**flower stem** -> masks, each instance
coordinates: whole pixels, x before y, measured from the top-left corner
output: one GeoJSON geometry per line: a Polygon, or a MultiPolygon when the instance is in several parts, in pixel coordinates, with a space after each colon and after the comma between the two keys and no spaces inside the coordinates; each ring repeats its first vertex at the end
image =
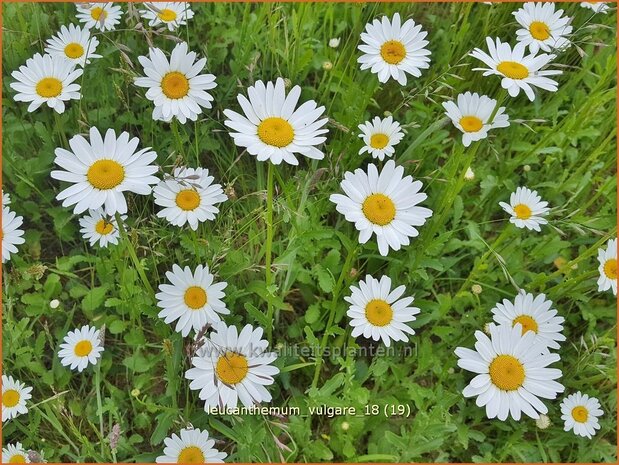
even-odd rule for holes
{"type": "Polygon", "coordinates": [[[101,454],[103,457],[105,453],[104,444],[104,436],[103,413],[102,405],[101,388],[101,373],[100,375],[101,367],[101,361],[100,359],[95,368],[95,383],[96,387],[97,407],[97,413],[99,418],[100,438],[101,454]]]}
{"type": "Polygon", "coordinates": [[[271,268],[272,260],[273,223],[273,196],[274,182],[273,175],[274,167],[272,163],[268,161],[267,188],[267,210],[266,223],[267,229],[266,233],[265,256],[265,280],[267,300],[267,320],[269,324],[267,331],[268,341],[271,342],[272,336],[274,309],[270,296],[270,288],[272,281],[272,272],[271,268]]]}
{"type": "Polygon", "coordinates": [[[118,226],[121,237],[126,247],[130,257],[141,279],[144,286],[151,295],[155,295],[153,289],[150,283],[147,278],[143,267],[137,256],[135,249],[133,245],[129,239],[123,224],[120,214],[116,212],[115,216],[116,222],[118,226]]]}
{"type": "Polygon", "coordinates": [[[349,251],[341,272],[333,291],[327,324],[319,347],[319,351],[316,355],[316,362],[312,385],[312,388],[316,388],[318,383],[323,362],[323,354],[330,334],[330,330],[335,318],[336,311],[339,298],[345,279],[349,275],[351,266],[356,253],[356,248],[349,251]]]}

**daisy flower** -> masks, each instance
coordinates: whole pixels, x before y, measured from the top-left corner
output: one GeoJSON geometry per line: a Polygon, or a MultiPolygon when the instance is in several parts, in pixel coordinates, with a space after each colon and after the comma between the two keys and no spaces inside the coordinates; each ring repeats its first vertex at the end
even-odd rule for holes
{"type": "Polygon", "coordinates": [[[329,199],[336,204],[337,211],[344,215],[347,220],[355,223],[355,227],[359,232],[359,242],[364,245],[375,233],[380,254],[386,256],[390,248],[397,251],[402,247],[410,244],[410,237],[418,237],[417,227],[422,226],[432,214],[432,210],[417,205],[427,199],[427,194],[419,192],[423,186],[420,180],[414,181],[411,175],[403,177],[404,167],[396,166],[394,160],[389,160],[380,173],[374,164],[369,164],[366,173],[361,169],[345,173],[344,178],[340,185],[346,195],[332,194],[329,199]]]}
{"type": "Polygon", "coordinates": [[[414,19],[409,19],[402,24],[399,13],[395,13],[391,21],[384,15],[381,20],[376,19],[371,23],[366,24],[365,32],[361,34],[361,39],[364,43],[357,47],[364,54],[358,58],[361,70],[370,69],[372,73],[377,74],[380,82],[385,84],[391,77],[403,86],[407,84],[407,73],[415,77],[421,77],[421,70],[429,68],[431,52],[425,48],[429,42],[425,39],[427,32],[423,31],[421,25],[416,25],[414,19]]]}
{"type": "MultiPolygon", "coordinates": [[[[115,218],[104,214],[103,210],[100,208],[96,210],[90,209],[87,215],[79,219],[79,223],[81,227],[80,231],[84,239],[89,241],[91,247],[98,243],[100,247],[106,248],[110,244],[116,245],[120,236],[117,224],[115,218]]],[[[128,216],[122,214],[121,218],[124,222],[128,216]]]]}
{"type": "Polygon", "coordinates": [[[538,55],[534,53],[525,56],[526,45],[520,42],[512,49],[508,43],[502,43],[497,37],[495,42],[488,36],[486,40],[489,54],[477,48],[469,55],[480,60],[490,68],[474,68],[473,70],[484,71],[484,76],[495,75],[502,77],[501,86],[508,91],[510,96],[516,97],[522,89],[531,102],[535,100],[534,86],[554,93],[558,88],[558,83],[547,77],[562,74],[561,70],[540,70],[556,57],[547,53],[538,55]]]}
{"type": "Polygon", "coordinates": [[[80,22],[84,23],[84,27],[88,29],[95,28],[103,31],[114,30],[119,23],[122,15],[122,11],[120,6],[115,6],[112,2],[102,3],[91,3],[76,3],[77,13],[77,17],[80,22]]]}
{"type": "Polygon", "coordinates": [[[101,58],[101,55],[95,54],[96,49],[99,44],[98,40],[95,36],[91,37],[89,29],[82,29],[78,26],[71,24],[67,27],[62,25],[59,33],[46,41],[48,45],[45,49],[45,52],[51,55],[60,57],[75,65],[84,66],[90,63],[90,59],[101,58]]]}
{"type": "Polygon", "coordinates": [[[154,103],[154,107],[152,115],[153,119],[169,122],[175,117],[182,125],[188,120],[195,121],[202,112],[202,108],[212,109],[213,96],[206,91],[216,87],[215,76],[211,74],[200,74],[206,65],[207,59],[203,58],[196,61],[197,56],[195,52],[189,51],[187,43],[183,42],[174,47],[169,60],[161,49],[155,48],[149,48],[149,57],[139,55],[138,60],[144,69],[145,77],[135,78],[135,84],[140,87],[148,88],[146,98],[154,103]]]}
{"type": "Polygon", "coordinates": [[[490,98],[484,95],[479,95],[476,93],[467,92],[456,97],[457,104],[452,101],[441,103],[446,111],[445,113],[451,120],[455,127],[463,133],[462,141],[464,146],[467,147],[473,142],[486,138],[490,129],[508,127],[510,123],[508,115],[504,113],[506,107],[499,107],[492,121],[488,122],[497,104],[496,100],[490,98]]]}
{"type": "Polygon", "coordinates": [[[603,2],[596,2],[590,1],[592,2],[582,2],[581,1],[580,6],[586,8],[593,10],[596,13],[600,13],[607,14],[607,13],[610,8],[607,3],[603,2]]]}
{"type": "Polygon", "coordinates": [[[598,249],[598,256],[599,266],[598,270],[600,274],[598,281],[598,291],[605,291],[612,288],[613,294],[617,296],[617,238],[608,241],[606,250],[602,249],[603,248],[598,249]]]}
{"type": "Polygon", "coordinates": [[[30,102],[27,111],[32,112],[44,104],[53,109],[58,113],[63,113],[65,109],[65,102],[74,99],[81,99],[80,85],[73,82],[83,74],[82,69],[76,69],[73,63],[61,57],[48,55],[43,56],[38,53],[26,61],[25,65],[20,66],[19,71],[12,71],[11,76],[18,81],[10,83],[10,87],[17,92],[13,100],[20,102],[30,102]]]}
{"type": "Polygon", "coordinates": [[[488,325],[490,338],[480,331],[475,332],[476,341],[475,350],[459,347],[454,351],[459,358],[457,366],[477,374],[463,391],[464,397],[477,397],[476,402],[477,406],[486,408],[486,416],[491,419],[496,417],[503,422],[510,415],[515,420],[520,420],[522,412],[532,418],[537,419],[540,413],[546,414],[549,410],[539,398],[556,399],[557,393],[564,392],[564,387],[554,380],[562,376],[561,370],[547,367],[560,359],[559,354],[543,353],[545,346],[537,341],[535,333],[531,331],[523,333],[522,325],[518,323],[512,327],[507,325],[497,326],[493,324],[488,325]]]}
{"type": "Polygon", "coordinates": [[[381,162],[386,157],[391,157],[395,152],[394,146],[398,144],[404,136],[404,134],[399,123],[393,120],[392,115],[384,119],[377,117],[358,126],[362,132],[359,136],[365,144],[359,152],[360,155],[366,152],[370,153],[373,158],[378,158],[381,162]]]}
{"type": "Polygon", "coordinates": [[[2,207],[8,206],[11,203],[10,194],[6,193],[2,190],[2,207]]]}
{"type": "Polygon", "coordinates": [[[571,18],[563,15],[564,10],[560,9],[555,12],[555,6],[553,2],[524,3],[522,7],[513,13],[517,22],[523,27],[517,31],[517,40],[527,46],[531,53],[537,53],[540,49],[546,52],[550,52],[554,49],[562,50],[570,45],[569,39],[564,37],[572,33],[571,18]]]}
{"type": "Polygon", "coordinates": [[[149,3],[144,3],[146,10],[140,10],[140,15],[145,19],[149,20],[149,26],[157,26],[162,24],[166,25],[169,31],[173,31],[182,25],[187,24],[187,20],[193,18],[194,14],[188,2],[151,2],[149,3]]]}
{"type": "Polygon", "coordinates": [[[262,328],[254,328],[250,325],[246,325],[239,334],[236,327],[220,322],[215,327],[204,345],[192,360],[192,366],[184,376],[191,381],[190,388],[199,391],[199,398],[205,401],[205,411],[215,408],[236,408],[239,400],[247,408],[264,401],[269,402],[272,398],[265,386],[273,384],[273,376],[279,373],[279,369],[271,365],[278,356],[272,352],[265,352],[269,343],[262,338],[263,332],[262,328]]]}
{"type": "Polygon", "coordinates": [[[600,404],[597,398],[589,396],[578,391],[577,393],[568,396],[561,402],[561,419],[564,420],[564,431],[568,431],[573,430],[576,435],[589,438],[590,439],[596,434],[596,430],[600,429],[598,418],[603,415],[600,404]]]}
{"type": "Polygon", "coordinates": [[[211,463],[224,463],[224,458],[228,455],[224,452],[220,452],[214,448],[215,440],[209,439],[209,435],[206,430],[194,429],[181,429],[180,436],[174,434],[164,440],[165,447],[162,456],[156,457],[156,463],[178,463],[183,464],[194,463],[198,464],[211,463]]]}
{"type": "Polygon", "coordinates": [[[179,167],[174,170],[173,176],[163,180],[154,189],[155,204],[164,207],[156,216],[167,219],[172,224],[176,226],[182,226],[188,222],[192,230],[197,230],[199,223],[214,219],[219,210],[215,205],[228,199],[220,184],[213,184],[214,177],[209,175],[208,169],[179,167]]]}
{"type": "Polygon", "coordinates": [[[12,419],[21,414],[26,414],[28,410],[25,402],[31,398],[32,387],[26,387],[26,385],[15,379],[11,376],[2,375],[2,422],[12,419]]]}
{"type": "Polygon", "coordinates": [[[352,336],[357,337],[361,335],[366,338],[371,338],[376,341],[381,339],[388,348],[392,340],[408,342],[408,334],[415,334],[414,330],[406,324],[416,320],[415,315],[421,312],[419,308],[410,306],[415,298],[411,297],[402,297],[405,291],[404,284],[391,291],[391,279],[383,275],[379,281],[368,274],[364,281],[359,281],[359,287],[352,285],[350,289],[352,294],[344,299],[351,304],[347,314],[351,319],[350,324],[353,328],[352,336]]]}
{"type": "Polygon", "coordinates": [[[23,449],[23,447],[21,443],[18,442],[14,444],[7,444],[7,447],[2,449],[2,463],[30,463],[30,459],[28,457],[27,451],[23,449]]]}
{"type": "Polygon", "coordinates": [[[505,211],[511,215],[510,222],[519,228],[526,228],[531,230],[540,231],[540,226],[549,223],[542,217],[547,215],[550,209],[547,206],[549,202],[541,201],[541,197],[537,193],[537,191],[532,191],[525,187],[518,187],[515,192],[511,194],[509,204],[500,201],[499,204],[505,211]]]}
{"type": "Polygon", "coordinates": [[[558,311],[552,308],[553,303],[543,294],[535,296],[520,290],[513,303],[505,298],[502,303],[497,303],[495,307],[491,310],[494,316],[494,320],[497,324],[512,327],[519,323],[522,328],[523,334],[530,331],[536,335],[535,342],[543,344],[546,348],[553,349],[560,349],[559,342],[565,341],[566,337],[562,333],[563,329],[564,317],[557,316],[558,311]]]}
{"type": "Polygon", "coordinates": [[[160,182],[153,174],[157,172],[158,167],[151,164],[158,155],[148,147],[135,152],[139,143],[138,137],[130,139],[129,133],[123,131],[117,138],[114,129],[108,129],[104,139],[97,128],[93,127],[90,130],[90,142],[79,134],[69,140],[70,151],[60,148],[55,149],[55,161],[64,171],[56,170],[51,172],[51,178],[73,184],[59,193],[56,198],[63,201],[63,207],[74,205],[74,213],[78,214],[90,209],[95,210],[103,206],[106,214],[112,216],[117,212],[123,214],[128,211],[124,192],[128,191],[143,195],[150,195],[151,185],[160,182]]]}
{"type": "Polygon", "coordinates": [[[81,373],[89,364],[96,365],[104,349],[100,339],[100,331],[93,327],[87,325],[73,331],[69,331],[65,337],[58,353],[62,366],[70,366],[70,370],[76,370],[81,373]]]}
{"type": "Polygon", "coordinates": [[[301,88],[295,85],[286,96],[283,78],[278,78],[275,83],[258,81],[248,88],[248,98],[239,94],[237,99],[245,115],[228,109],[223,111],[227,119],[224,124],[235,131],[230,134],[237,146],[246,147],[248,152],[260,161],[270,160],[274,164],[280,164],[282,160],[292,165],[299,165],[295,154],[300,154],[312,159],[324,159],[324,153],[316,147],[326,140],[324,136],[328,131],[324,126],[329,118],[320,119],[324,112],[324,106],[318,107],[316,101],[308,100],[295,110],[301,93],[301,88]]]}
{"type": "Polygon", "coordinates": [[[199,265],[194,272],[187,266],[182,270],[176,263],[171,270],[165,273],[171,284],[161,284],[159,288],[160,292],[156,294],[158,305],[162,310],[157,314],[168,324],[177,320],[175,331],[180,332],[183,337],[188,335],[191,329],[199,331],[207,324],[211,324],[221,321],[220,314],[229,314],[230,312],[222,300],[225,296],[224,290],[227,286],[227,282],[214,283],[214,275],[209,272],[208,265],[199,265]]]}
{"type": "Polygon", "coordinates": [[[24,243],[25,239],[22,237],[24,233],[23,229],[19,229],[23,222],[23,217],[17,215],[7,207],[2,207],[2,263],[9,261],[11,253],[17,253],[18,250],[16,246],[24,243]]]}

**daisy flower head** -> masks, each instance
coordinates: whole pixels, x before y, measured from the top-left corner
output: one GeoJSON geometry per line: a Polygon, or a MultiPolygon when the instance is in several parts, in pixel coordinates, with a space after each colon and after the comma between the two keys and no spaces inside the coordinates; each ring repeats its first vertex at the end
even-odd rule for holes
{"type": "Polygon", "coordinates": [[[501,303],[497,303],[492,310],[494,321],[499,325],[506,325],[510,327],[520,323],[523,333],[531,332],[536,335],[535,342],[543,344],[548,349],[560,349],[559,342],[565,341],[566,337],[562,334],[563,328],[564,318],[557,315],[557,310],[552,308],[553,302],[546,299],[545,294],[534,295],[521,290],[512,302],[506,299],[501,303]]]}
{"type": "Polygon", "coordinates": [[[209,169],[177,167],[174,171],[172,176],[160,182],[154,189],[155,204],[164,207],[156,216],[167,219],[174,226],[182,226],[188,222],[192,230],[197,230],[199,223],[214,219],[219,210],[215,205],[228,199],[220,184],[213,184],[214,177],[209,175],[209,169]]]}
{"type": "Polygon", "coordinates": [[[555,4],[551,2],[532,2],[530,3],[524,3],[522,7],[513,13],[517,22],[523,27],[517,31],[517,40],[526,45],[531,53],[537,53],[540,49],[546,52],[551,52],[554,50],[562,50],[566,48],[570,45],[570,41],[566,36],[572,33],[573,28],[570,26],[571,18],[567,16],[563,16],[564,10],[560,9],[555,12],[555,4]]]}
{"type": "Polygon", "coordinates": [[[95,28],[103,31],[114,30],[119,23],[122,15],[122,10],[120,6],[115,5],[111,2],[103,3],[94,2],[90,3],[76,3],[77,13],[77,17],[80,22],[84,23],[84,27],[88,29],[95,28]]]}
{"type": "Polygon", "coordinates": [[[54,36],[47,40],[47,46],[44,51],[53,56],[58,56],[75,65],[84,66],[90,63],[91,59],[101,58],[101,55],[95,54],[96,49],[99,44],[98,39],[94,36],[91,37],[90,30],[86,28],[82,29],[74,24],[69,24],[69,26],[62,25],[60,31],[54,36]]]}
{"type": "Polygon", "coordinates": [[[336,209],[349,221],[355,223],[355,227],[359,232],[359,242],[364,245],[375,233],[380,254],[385,257],[390,249],[397,250],[410,244],[410,237],[416,237],[419,233],[417,228],[423,225],[432,214],[430,209],[417,206],[427,198],[426,193],[419,193],[423,185],[419,180],[413,180],[412,176],[404,176],[404,168],[396,165],[393,160],[388,160],[380,173],[374,164],[369,164],[366,172],[361,169],[345,173],[344,178],[340,185],[346,195],[332,194],[329,199],[336,204],[336,209]]]}
{"type": "Polygon", "coordinates": [[[51,171],[51,178],[67,182],[72,185],[60,192],[56,198],[62,201],[63,207],[74,205],[74,213],[78,214],[90,209],[95,210],[104,207],[105,214],[112,216],[116,213],[124,214],[128,211],[124,193],[127,191],[142,195],[150,195],[151,185],[159,182],[158,178],[152,175],[158,171],[158,166],[150,164],[156,159],[157,153],[147,148],[136,151],[139,141],[137,137],[130,139],[129,133],[123,132],[117,137],[114,129],[108,129],[104,138],[96,127],[91,127],[89,133],[90,141],[78,134],[69,140],[71,151],[61,148],[55,150],[55,163],[64,170],[51,171]]]}
{"type": "Polygon", "coordinates": [[[18,93],[13,97],[16,102],[30,102],[27,111],[33,112],[44,104],[58,113],[63,113],[65,109],[65,101],[81,99],[80,84],[74,82],[83,74],[82,69],[76,69],[73,63],[60,56],[42,55],[37,53],[16,71],[12,71],[11,75],[17,82],[10,82],[10,87],[18,93]]]}
{"type": "Polygon", "coordinates": [[[73,331],[69,331],[65,337],[58,353],[62,366],[69,366],[71,370],[76,370],[81,373],[89,364],[96,365],[98,362],[104,349],[100,336],[100,331],[93,327],[87,325],[73,331]]]}
{"type": "MultiPolygon", "coordinates": [[[[88,214],[79,219],[79,223],[81,227],[80,231],[84,239],[89,241],[91,247],[96,244],[105,249],[110,244],[117,245],[120,236],[117,223],[115,218],[105,214],[102,208],[95,210],[89,210],[88,214]]],[[[124,222],[128,216],[122,214],[121,218],[124,222]]]]}
{"type": "Polygon", "coordinates": [[[30,463],[30,459],[28,457],[27,451],[23,449],[23,447],[21,443],[18,442],[14,444],[7,444],[7,447],[2,449],[2,463],[30,463]]]}
{"type": "Polygon", "coordinates": [[[550,209],[547,207],[548,202],[542,201],[536,190],[535,192],[525,187],[519,187],[510,195],[510,203],[500,202],[498,203],[505,211],[511,215],[510,222],[519,228],[524,228],[540,232],[540,226],[549,222],[543,217],[547,215],[550,209]]]}
{"type": "Polygon", "coordinates": [[[600,13],[607,14],[607,13],[610,8],[606,2],[590,1],[586,1],[588,2],[581,2],[580,5],[581,7],[593,10],[594,13],[600,13]]]}
{"type": "Polygon", "coordinates": [[[407,84],[407,74],[417,77],[421,77],[421,70],[429,68],[431,52],[426,48],[429,42],[425,39],[428,33],[422,30],[422,26],[415,23],[414,19],[409,19],[402,24],[399,13],[395,13],[391,21],[385,15],[380,20],[376,19],[371,23],[366,24],[365,32],[361,34],[361,39],[364,43],[357,47],[364,54],[358,58],[362,70],[369,69],[372,73],[377,74],[379,82],[386,83],[391,77],[403,86],[407,84]]]}
{"type": "Polygon", "coordinates": [[[181,26],[186,24],[189,19],[193,18],[194,14],[188,2],[150,2],[143,5],[147,8],[139,12],[143,18],[148,20],[149,26],[158,26],[162,24],[166,25],[169,31],[173,31],[181,26]]]}
{"type": "Polygon", "coordinates": [[[154,103],[154,107],[152,115],[153,119],[169,122],[175,117],[182,125],[188,120],[195,121],[202,112],[202,108],[212,109],[213,96],[207,91],[216,87],[215,76],[211,74],[201,74],[207,62],[206,57],[196,60],[197,56],[196,52],[190,51],[187,43],[183,42],[176,45],[172,51],[169,60],[160,48],[150,48],[148,57],[139,55],[138,59],[144,70],[146,76],[134,78],[136,86],[147,88],[146,98],[154,103]]]}
{"type": "Polygon", "coordinates": [[[464,146],[467,147],[473,142],[486,138],[490,129],[508,127],[509,125],[509,118],[505,111],[505,107],[499,107],[491,123],[490,119],[497,105],[497,101],[484,95],[480,95],[476,93],[467,92],[457,96],[456,102],[450,101],[442,103],[445,110],[445,114],[450,118],[455,127],[463,133],[462,140],[464,146]]]}
{"type": "Polygon", "coordinates": [[[24,232],[20,227],[23,223],[23,217],[17,215],[7,207],[2,207],[2,225],[1,229],[2,235],[2,263],[9,261],[12,253],[17,253],[18,250],[16,246],[24,243],[25,239],[23,238],[24,232]]]}
{"type": "Polygon", "coordinates": [[[161,284],[156,295],[158,307],[162,309],[158,315],[168,324],[177,320],[175,331],[180,332],[183,337],[188,335],[191,329],[198,332],[207,324],[211,324],[221,321],[220,314],[229,314],[230,312],[222,300],[225,296],[224,290],[227,286],[226,282],[214,283],[214,275],[210,273],[208,265],[199,265],[194,272],[187,266],[183,269],[174,264],[171,271],[166,272],[166,276],[171,284],[161,284]]]}
{"type": "Polygon", "coordinates": [[[236,408],[239,400],[246,408],[262,402],[271,402],[272,396],[265,387],[274,383],[273,376],[279,373],[279,369],[271,364],[276,360],[278,354],[266,351],[269,342],[262,338],[263,332],[262,328],[254,328],[247,324],[239,333],[236,327],[221,322],[216,324],[200,351],[192,359],[192,366],[184,376],[191,381],[190,386],[191,390],[199,390],[199,397],[206,402],[204,408],[206,412],[213,408],[236,408]]]}
{"type": "Polygon", "coordinates": [[[561,402],[561,419],[564,420],[564,431],[568,431],[573,430],[576,435],[589,438],[590,439],[596,434],[596,430],[600,429],[598,418],[603,415],[600,403],[597,398],[589,396],[578,391],[577,393],[568,396],[561,402]]]}
{"type": "Polygon", "coordinates": [[[514,326],[488,324],[490,338],[480,330],[475,332],[476,341],[475,350],[459,347],[455,350],[459,367],[477,374],[463,391],[464,397],[476,397],[476,406],[485,407],[487,417],[491,419],[496,417],[503,422],[509,416],[518,421],[523,413],[534,419],[538,419],[540,413],[546,414],[549,410],[539,398],[556,399],[557,393],[564,392],[564,387],[555,380],[562,376],[561,370],[547,367],[560,359],[559,354],[543,353],[545,346],[537,341],[535,333],[531,331],[523,333],[522,324],[518,323],[514,326]]]}
{"type": "Polygon", "coordinates": [[[300,154],[312,159],[324,159],[324,153],[316,147],[323,143],[328,129],[324,128],[329,118],[322,118],[325,109],[324,105],[319,107],[315,101],[311,100],[305,102],[295,110],[301,93],[301,86],[293,86],[287,96],[283,78],[278,78],[275,83],[258,81],[248,88],[248,98],[241,94],[236,97],[243,111],[243,115],[229,109],[223,110],[227,120],[223,123],[233,130],[230,134],[237,146],[246,148],[248,153],[257,157],[260,162],[268,160],[277,165],[284,161],[292,165],[299,165],[295,154],[300,154]]]}
{"type": "Polygon", "coordinates": [[[174,434],[164,440],[165,447],[163,451],[163,455],[156,458],[156,463],[176,463],[183,464],[194,463],[198,464],[211,463],[224,463],[224,458],[228,455],[224,452],[220,452],[214,448],[215,442],[213,439],[209,439],[209,435],[206,430],[194,429],[181,429],[180,435],[174,434]]]}
{"type": "Polygon", "coordinates": [[[394,146],[398,144],[404,136],[404,134],[399,123],[393,120],[392,115],[382,119],[376,116],[372,121],[368,121],[358,126],[362,133],[358,136],[363,139],[364,145],[359,152],[360,155],[366,152],[370,153],[372,157],[380,160],[384,160],[385,156],[390,157],[395,153],[394,146]]]}
{"type": "Polygon", "coordinates": [[[598,249],[598,257],[599,265],[598,270],[600,274],[598,281],[598,291],[605,291],[612,288],[613,294],[617,296],[617,238],[608,241],[606,250],[602,249],[603,248],[598,249]]]}
{"type": "Polygon", "coordinates": [[[526,46],[523,42],[519,42],[513,49],[508,43],[502,43],[497,37],[494,42],[490,37],[486,37],[489,54],[478,48],[474,49],[469,55],[485,63],[489,68],[473,68],[477,71],[484,71],[484,76],[495,75],[502,77],[501,86],[508,91],[510,96],[516,97],[522,89],[530,101],[534,101],[535,95],[533,88],[536,87],[553,92],[557,91],[559,83],[547,77],[562,74],[561,70],[540,70],[556,57],[550,54],[539,54],[531,53],[525,56],[526,46]]]}
{"type": "Polygon", "coordinates": [[[361,335],[366,338],[370,338],[376,341],[382,339],[385,345],[389,348],[391,340],[408,342],[408,334],[412,335],[416,333],[407,323],[417,320],[414,315],[420,313],[420,309],[411,305],[414,299],[413,297],[402,297],[405,291],[404,285],[391,289],[391,279],[387,276],[382,276],[379,281],[368,274],[365,279],[359,282],[359,286],[350,286],[351,295],[343,298],[351,304],[346,314],[351,318],[350,324],[353,328],[352,336],[357,337],[361,335]]]}
{"type": "Polygon", "coordinates": [[[2,190],[2,207],[4,207],[10,205],[11,201],[10,194],[6,193],[2,190]]]}
{"type": "Polygon", "coordinates": [[[28,387],[23,383],[15,379],[11,376],[2,375],[2,422],[12,419],[22,414],[26,414],[28,410],[26,403],[31,397],[32,387],[28,387]]]}

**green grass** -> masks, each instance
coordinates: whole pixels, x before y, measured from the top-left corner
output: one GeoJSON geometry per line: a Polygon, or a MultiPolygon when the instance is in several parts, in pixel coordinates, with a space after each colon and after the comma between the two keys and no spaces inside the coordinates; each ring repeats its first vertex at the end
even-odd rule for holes
{"type": "Polygon", "coordinates": [[[174,126],[150,120],[151,105],[131,80],[141,69],[136,57],[147,53],[147,38],[168,52],[175,45],[169,36],[135,30],[136,20],[125,13],[120,30],[99,36],[101,58],[86,68],[82,82],[84,97],[58,116],[45,107],[32,114],[12,99],[10,73],[36,52],[61,24],[76,22],[73,4],[3,4],[3,180],[17,213],[25,217],[26,242],[3,268],[3,371],[34,387],[29,413],[3,425],[4,443],[19,441],[55,462],[153,461],[163,448],[163,438],[190,424],[209,430],[232,461],[491,461],[616,462],[616,306],[612,293],[597,292],[597,249],[616,234],[616,15],[594,15],[574,2],[563,6],[574,19],[576,44],[557,59],[563,70],[558,93],[541,92],[532,104],[522,95],[506,102],[512,125],[465,150],[455,129],[445,120],[440,103],[468,90],[498,97],[500,80],[471,70],[479,63],[465,55],[490,35],[515,43],[514,4],[195,4],[196,17],[177,34],[208,59],[208,70],[217,76],[214,106],[196,123],[174,126]],[[387,275],[407,289],[421,309],[410,345],[411,357],[327,356],[318,371],[315,359],[301,354],[280,357],[276,363],[282,370],[271,389],[274,406],[300,407],[302,415],[280,418],[270,416],[208,417],[183,376],[188,364],[185,341],[158,317],[155,301],[138,270],[155,289],[174,262],[194,267],[206,261],[225,282],[229,324],[266,324],[275,345],[350,348],[366,343],[351,338],[344,299],[349,287],[366,274],[387,275]],[[130,243],[104,250],[90,248],[81,238],[77,218],[54,198],[62,186],[50,178],[55,148],[92,126],[127,131],[158,152],[158,164],[167,173],[176,162],[209,168],[230,196],[215,221],[200,225],[196,235],[155,218],[152,198],[129,196],[127,232],[130,243]],[[541,431],[531,419],[500,421],[486,419],[485,412],[460,394],[472,376],[456,366],[455,347],[474,345],[473,332],[491,320],[490,310],[499,299],[515,297],[516,286],[534,293],[546,293],[566,320],[560,363],[567,394],[579,390],[599,398],[605,412],[599,433],[590,441],[563,431],[558,400],[546,402],[553,426],[541,431]],[[407,135],[397,148],[396,161],[422,182],[434,214],[409,247],[381,258],[374,242],[358,247],[356,232],[328,199],[346,172],[367,164],[367,157],[358,156],[357,124],[388,111],[407,128],[407,135]],[[236,148],[223,125],[225,107],[237,109],[236,95],[257,79],[273,80],[280,75],[303,87],[302,99],[314,99],[326,107],[330,131],[323,161],[302,161],[300,167],[279,166],[274,169],[272,275],[266,286],[267,166],[236,148]],[[429,33],[432,67],[404,88],[393,82],[380,86],[374,74],[359,71],[357,45],[366,21],[396,11],[421,23],[429,33]],[[61,366],[55,352],[67,331],[87,323],[106,326],[106,349],[99,365],[77,374],[61,366]],[[520,184],[538,190],[554,209],[541,234],[514,228],[498,205],[520,184]],[[410,406],[409,419],[381,415],[309,416],[309,406],[347,406],[410,406]],[[111,450],[106,438],[115,423],[123,430],[116,450],[111,450]],[[473,182],[462,179],[469,165],[476,174],[473,182]],[[337,50],[326,46],[332,37],[342,38],[337,50]],[[267,301],[273,305],[274,322],[268,325],[267,301]],[[470,292],[472,283],[483,286],[481,295],[470,292]],[[61,300],[58,310],[48,307],[51,299],[61,300]],[[559,257],[568,262],[557,268],[559,257]]]}

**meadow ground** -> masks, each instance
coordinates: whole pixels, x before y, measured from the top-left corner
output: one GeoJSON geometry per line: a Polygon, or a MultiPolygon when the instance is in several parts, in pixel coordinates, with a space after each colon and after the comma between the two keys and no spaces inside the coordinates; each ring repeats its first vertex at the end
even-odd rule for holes
{"type": "Polygon", "coordinates": [[[3,4],[3,190],[11,194],[11,208],[24,217],[25,242],[3,267],[3,371],[33,387],[28,413],[3,424],[3,444],[19,442],[54,462],[151,462],[162,453],[163,439],[189,425],[207,430],[232,462],[296,461],[616,462],[616,302],[612,292],[598,292],[598,249],[616,234],[616,13],[596,14],[576,3],[560,4],[573,19],[575,45],[559,55],[552,65],[562,70],[557,93],[539,91],[533,103],[522,94],[503,101],[513,124],[464,149],[460,133],[445,116],[442,103],[467,90],[498,98],[501,79],[471,70],[481,62],[466,55],[489,35],[515,44],[518,4],[194,4],[195,17],[176,32],[155,31],[127,10],[116,31],[98,33],[100,59],[93,60],[80,79],[83,96],[60,115],[45,107],[28,114],[26,104],[14,102],[10,76],[64,24],[77,23],[74,4],[3,4]],[[201,223],[197,231],[176,227],[157,217],[152,197],[128,195],[127,240],[106,249],[91,246],[81,237],[77,215],[55,198],[65,184],[50,178],[56,148],[93,126],[127,131],[157,152],[160,175],[178,164],[207,167],[229,195],[215,221],[201,223]],[[461,392],[473,376],[456,365],[455,347],[474,347],[474,332],[493,320],[490,310],[500,299],[513,299],[519,288],[535,294],[545,293],[566,320],[558,364],[567,394],[580,390],[598,398],[605,413],[592,440],[563,431],[559,399],[547,402],[551,426],[540,430],[532,418],[492,420],[461,392]],[[227,324],[263,326],[280,353],[271,406],[299,407],[300,415],[209,416],[183,374],[190,366],[186,348],[191,342],[159,318],[154,292],[174,263],[193,267],[206,262],[226,287],[227,324]],[[407,131],[393,158],[424,185],[433,214],[409,246],[382,258],[374,240],[359,246],[357,232],[329,200],[347,171],[366,166],[371,157],[359,154],[358,124],[389,111],[407,131]],[[274,169],[272,250],[267,249],[267,165],[237,148],[223,123],[225,108],[240,110],[235,96],[257,80],[275,80],[278,76],[302,87],[302,100],[313,99],[327,108],[329,133],[321,162],[302,157],[299,167],[282,164],[274,169]],[[136,57],[147,54],[149,42],[169,53],[179,38],[188,42],[191,49],[208,58],[207,71],[217,76],[213,109],[205,110],[196,123],[170,124],[151,120],[152,105],[132,80],[143,72],[136,57]],[[396,343],[396,355],[382,356],[345,351],[325,358],[321,366],[304,348],[342,349],[379,346],[371,341],[352,337],[347,315],[349,289],[368,273],[404,285],[420,310],[409,343],[396,343]],[[357,65],[359,37],[367,21],[396,12],[415,19],[428,31],[431,67],[402,87],[391,79],[386,85],[357,65]],[[58,346],[68,331],[85,324],[105,327],[105,349],[100,363],[78,374],[59,364],[58,346]],[[499,205],[521,184],[538,191],[552,209],[541,232],[515,228],[499,205]],[[359,415],[309,415],[310,406],[356,407],[359,415]],[[410,407],[410,416],[384,416],[384,405],[410,407]],[[110,434],[117,423],[121,433],[115,448],[110,448],[110,434]],[[273,275],[265,283],[265,266],[271,254],[273,275]],[[333,37],[341,40],[336,48],[327,45],[333,37]],[[270,322],[267,301],[275,308],[270,322]],[[475,177],[464,179],[469,166],[475,177]]]}

